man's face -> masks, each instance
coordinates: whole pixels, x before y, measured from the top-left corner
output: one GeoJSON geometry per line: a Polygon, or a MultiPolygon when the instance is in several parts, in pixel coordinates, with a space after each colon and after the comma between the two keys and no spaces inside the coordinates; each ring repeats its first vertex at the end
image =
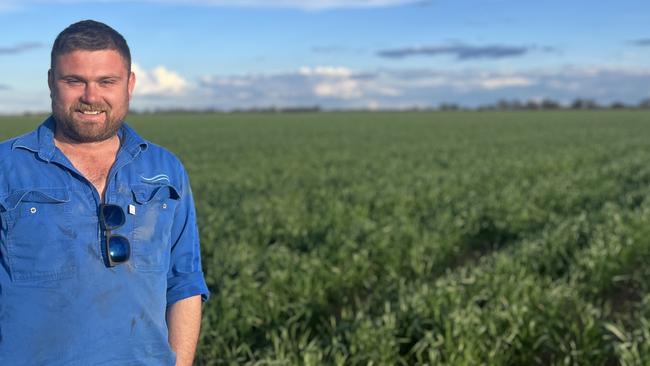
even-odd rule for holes
{"type": "Polygon", "coordinates": [[[50,89],[52,102],[52,111],[57,123],[57,135],[62,135],[76,142],[96,142],[103,141],[114,136],[121,125],[128,111],[129,103],[135,83],[135,75],[129,72],[122,56],[116,50],[100,50],[96,51],[76,50],[56,57],[53,68],[48,72],[48,84],[50,89]]]}

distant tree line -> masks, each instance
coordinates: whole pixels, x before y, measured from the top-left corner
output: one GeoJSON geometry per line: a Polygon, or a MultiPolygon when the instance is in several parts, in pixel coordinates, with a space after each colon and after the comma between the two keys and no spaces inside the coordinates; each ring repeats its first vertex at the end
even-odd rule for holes
{"type": "MultiPolygon", "coordinates": [[[[547,110],[591,110],[622,109],[650,109],[650,98],[646,98],[635,104],[626,103],[617,101],[607,104],[601,104],[593,99],[581,98],[576,98],[571,103],[565,104],[549,98],[538,100],[501,99],[492,104],[481,105],[476,107],[470,107],[455,103],[444,102],[435,107],[414,106],[410,108],[379,108],[378,111],[450,111],[468,111],[472,110],[485,111],[491,110],[504,111],[547,110]]],[[[326,108],[317,105],[309,106],[280,107],[274,106],[229,109],[205,108],[201,109],[175,108],[136,110],[130,111],[135,114],[164,113],[270,113],[301,113],[335,111],[353,111],[360,112],[369,110],[364,108],[342,108],[338,109],[326,108]]]]}
{"type": "Polygon", "coordinates": [[[504,99],[500,100],[493,104],[484,105],[474,108],[466,108],[454,103],[441,103],[437,109],[445,111],[474,109],[479,110],[553,110],[563,109],[582,110],[615,109],[650,109],[650,98],[643,99],[638,104],[630,104],[618,101],[613,102],[609,104],[600,104],[592,99],[578,98],[567,104],[563,104],[550,98],[545,98],[541,100],[531,100],[523,101],[515,99],[510,100],[504,99]]]}
{"type": "MultiPolygon", "coordinates": [[[[375,110],[380,111],[465,111],[476,110],[480,111],[489,110],[505,111],[544,110],[585,110],[650,109],[650,98],[646,98],[635,104],[617,101],[607,104],[601,104],[593,99],[577,98],[568,104],[564,104],[549,98],[538,100],[531,100],[523,101],[516,99],[502,99],[493,104],[481,105],[477,107],[469,107],[454,103],[443,102],[436,107],[430,107],[414,106],[410,108],[380,108],[375,110]]],[[[131,114],[177,114],[196,113],[200,114],[207,113],[305,113],[314,112],[337,111],[364,112],[369,110],[364,108],[342,108],[338,109],[326,108],[316,105],[311,106],[278,107],[274,106],[230,109],[206,108],[199,109],[185,108],[169,108],[135,109],[130,110],[131,114]]],[[[50,112],[44,111],[26,111],[21,115],[43,115],[50,112]]]]}
{"type": "MultiPolygon", "coordinates": [[[[635,104],[616,101],[608,104],[601,104],[593,99],[577,98],[568,104],[564,104],[549,98],[538,100],[501,99],[492,104],[481,105],[477,107],[470,107],[455,103],[444,102],[435,107],[414,106],[410,108],[380,108],[376,111],[465,111],[476,110],[480,111],[489,110],[505,111],[544,110],[580,110],[633,109],[650,109],[650,98],[646,98],[635,104]]],[[[207,108],[198,109],[186,108],[172,108],[132,109],[131,114],[154,114],[217,113],[301,113],[335,111],[363,112],[369,110],[364,108],[342,108],[338,109],[324,108],[318,105],[306,106],[281,107],[273,106],[229,109],[207,108]]],[[[44,112],[24,112],[23,115],[33,115],[48,114],[44,112]]]]}
{"type": "Polygon", "coordinates": [[[308,112],[320,112],[322,107],[318,106],[279,107],[270,106],[268,107],[262,107],[240,108],[225,110],[226,109],[208,108],[195,109],[183,108],[160,108],[141,110],[131,110],[131,114],[182,114],[191,113],[200,114],[223,113],[285,113],[308,112]]]}

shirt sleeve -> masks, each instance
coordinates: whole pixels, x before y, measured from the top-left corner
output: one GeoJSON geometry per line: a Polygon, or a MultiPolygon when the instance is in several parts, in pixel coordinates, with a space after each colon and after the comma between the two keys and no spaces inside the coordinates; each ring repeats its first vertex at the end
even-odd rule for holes
{"type": "Polygon", "coordinates": [[[194,203],[188,176],[185,170],[181,167],[183,178],[179,203],[175,211],[171,234],[172,244],[171,248],[170,265],[167,277],[167,306],[185,298],[201,295],[203,302],[208,301],[209,293],[202,271],[198,230],[194,203]]]}

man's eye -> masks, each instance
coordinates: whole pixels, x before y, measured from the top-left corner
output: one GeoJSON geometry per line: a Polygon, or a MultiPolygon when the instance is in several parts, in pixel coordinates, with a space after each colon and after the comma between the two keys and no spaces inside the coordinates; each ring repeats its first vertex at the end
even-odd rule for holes
{"type": "Polygon", "coordinates": [[[78,85],[82,83],[82,81],[77,79],[64,79],[64,82],[67,84],[74,85],[78,85]]]}
{"type": "Polygon", "coordinates": [[[104,80],[100,81],[100,84],[103,85],[110,85],[115,84],[115,80],[110,80],[110,79],[108,80],[104,80]]]}

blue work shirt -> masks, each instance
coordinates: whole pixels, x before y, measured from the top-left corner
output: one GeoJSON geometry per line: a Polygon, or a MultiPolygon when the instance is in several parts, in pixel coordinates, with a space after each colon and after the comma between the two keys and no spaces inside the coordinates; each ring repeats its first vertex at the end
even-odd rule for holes
{"type": "Polygon", "coordinates": [[[187,174],[178,159],[165,149],[144,140],[125,124],[119,131],[121,146],[107,180],[104,203],[120,205],[126,213],[126,223],[111,233],[127,237],[131,246],[131,257],[127,262],[111,267],[107,267],[104,246],[105,234],[100,227],[98,209],[101,199],[96,189],[70,162],[54,143],[55,120],[51,116],[34,131],[0,144],[0,365],[174,365],[176,358],[168,343],[166,308],[177,301],[198,294],[206,301],[208,292],[201,268],[198,235],[194,205],[187,174]]]}

